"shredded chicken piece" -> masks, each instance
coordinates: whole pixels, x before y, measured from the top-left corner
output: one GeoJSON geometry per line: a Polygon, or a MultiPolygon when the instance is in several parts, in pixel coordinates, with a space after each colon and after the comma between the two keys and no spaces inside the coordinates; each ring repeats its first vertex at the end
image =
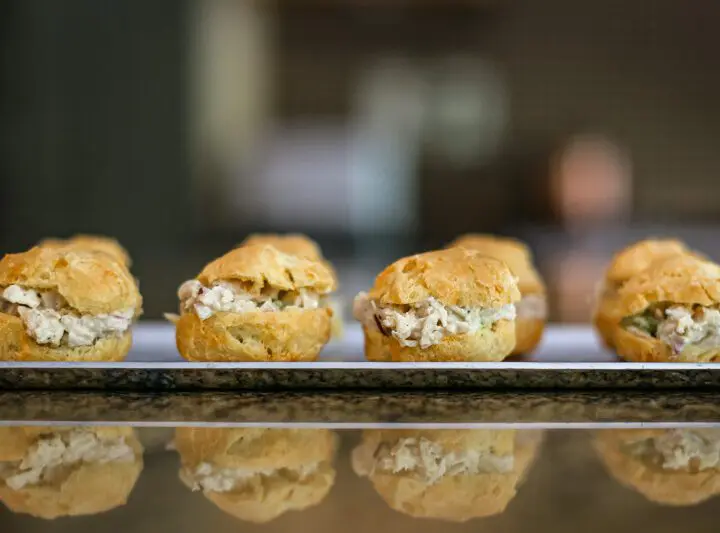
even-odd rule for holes
{"type": "Polygon", "coordinates": [[[304,480],[318,470],[319,463],[310,464],[296,470],[281,469],[249,470],[234,468],[223,468],[203,461],[193,470],[184,467],[181,472],[182,479],[193,491],[220,492],[229,492],[248,483],[252,479],[258,477],[269,477],[284,471],[300,480],[304,480]]]}
{"type": "Polygon", "coordinates": [[[296,292],[269,291],[265,294],[253,295],[247,292],[239,283],[224,281],[214,283],[211,287],[207,287],[197,280],[189,280],[182,284],[177,292],[183,310],[193,310],[201,320],[205,320],[217,312],[225,312],[238,313],[258,311],[265,312],[278,312],[289,308],[316,309],[321,305],[321,298],[317,293],[303,289],[296,292]]]}
{"type": "Polygon", "coordinates": [[[442,341],[445,336],[472,333],[483,327],[488,326],[500,320],[514,320],[516,316],[515,306],[511,304],[496,308],[467,308],[456,306],[446,306],[433,298],[411,305],[406,309],[400,306],[381,306],[368,297],[366,293],[360,292],[354,300],[354,317],[368,327],[378,328],[383,334],[395,337],[402,346],[425,349],[442,341]]]}
{"type": "Polygon", "coordinates": [[[691,345],[696,348],[705,348],[709,349],[720,347],[720,310],[698,306],[695,310],[682,306],[674,306],[665,309],[665,320],[660,322],[657,329],[657,338],[671,346],[675,354],[681,353],[687,345],[691,345]]]}
{"type": "Polygon", "coordinates": [[[0,311],[19,316],[25,325],[27,333],[39,344],[49,344],[55,346],[65,344],[70,347],[91,345],[101,338],[124,333],[130,326],[135,313],[134,309],[121,310],[110,314],[90,315],[79,315],[68,306],[66,301],[57,291],[37,291],[33,289],[26,289],[18,285],[10,285],[3,290],[0,299],[0,311]]]}
{"type": "Polygon", "coordinates": [[[486,473],[503,473],[511,471],[514,466],[514,459],[512,455],[503,456],[486,453],[472,449],[468,449],[461,452],[446,452],[442,446],[423,437],[401,439],[393,445],[382,443],[375,452],[375,464],[374,469],[391,473],[412,472],[429,484],[433,484],[445,477],[486,473]]]}
{"type": "Polygon", "coordinates": [[[78,429],[68,432],[43,435],[31,446],[21,461],[0,463],[0,476],[10,488],[17,490],[51,480],[60,473],[63,468],[80,463],[92,463],[129,462],[135,459],[135,452],[125,441],[124,437],[102,439],[94,432],[82,429],[78,429]]]}

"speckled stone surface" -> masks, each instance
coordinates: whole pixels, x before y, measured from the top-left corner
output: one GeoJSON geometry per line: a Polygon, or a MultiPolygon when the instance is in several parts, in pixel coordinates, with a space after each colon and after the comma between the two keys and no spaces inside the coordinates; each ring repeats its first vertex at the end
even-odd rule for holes
{"type": "Polygon", "coordinates": [[[89,423],[104,422],[182,425],[211,424],[338,424],[351,427],[371,424],[409,425],[418,424],[448,425],[587,424],[720,423],[720,393],[633,393],[609,392],[587,393],[556,392],[536,393],[510,393],[480,392],[464,393],[416,392],[394,393],[349,392],[343,393],[326,392],[202,393],[121,393],[25,391],[0,393],[0,423],[89,423]]]}
{"type": "Polygon", "coordinates": [[[558,364],[533,365],[526,363],[471,364],[467,365],[441,364],[420,366],[364,363],[316,364],[278,364],[274,365],[236,364],[199,365],[195,364],[161,364],[154,367],[150,364],[87,365],[82,368],[63,364],[31,365],[0,363],[0,389],[81,389],[178,391],[195,390],[356,389],[456,389],[649,389],[720,388],[720,365],[695,366],[691,365],[638,365],[615,363],[562,365],[558,364]]]}

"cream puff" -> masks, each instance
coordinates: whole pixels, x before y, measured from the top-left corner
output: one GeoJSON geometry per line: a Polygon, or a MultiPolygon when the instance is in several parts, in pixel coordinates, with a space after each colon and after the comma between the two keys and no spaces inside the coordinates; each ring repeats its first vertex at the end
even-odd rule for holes
{"type": "Polygon", "coordinates": [[[696,505],[720,493],[720,430],[709,428],[679,428],[675,429],[647,429],[601,430],[594,435],[594,445],[607,470],[621,484],[639,492],[649,500],[665,505],[678,506],[696,505]]]}
{"type": "Polygon", "coordinates": [[[614,337],[617,353],[626,360],[646,362],[720,362],[720,268],[717,264],[688,255],[681,255],[658,261],[636,276],[627,281],[618,291],[620,326],[615,330],[614,337]]]}
{"type": "Polygon", "coordinates": [[[370,360],[405,361],[499,361],[509,355],[515,347],[515,305],[521,298],[516,278],[503,262],[463,248],[451,248],[412,256],[399,260],[388,267],[378,276],[370,293],[361,293],[355,298],[354,315],[362,324],[365,333],[366,357],[370,360]]]}
{"type": "Polygon", "coordinates": [[[353,452],[352,459],[353,470],[360,476],[368,478],[375,489],[392,509],[414,517],[433,518],[458,522],[500,514],[514,497],[536,453],[540,439],[520,439],[514,430],[368,430],[363,433],[362,442],[353,452]]]}
{"type": "Polygon", "coordinates": [[[79,234],[67,239],[45,239],[38,244],[39,247],[56,248],[66,248],[80,250],[93,251],[106,254],[112,257],[119,262],[129,268],[132,264],[130,256],[126,249],[115,239],[110,237],[91,235],[79,234]]]}
{"type": "Polygon", "coordinates": [[[258,523],[265,523],[289,511],[300,511],[320,503],[327,495],[334,483],[336,473],[333,464],[337,443],[336,435],[327,429],[212,428],[177,428],[175,446],[181,458],[180,478],[192,491],[200,491],[212,502],[224,511],[240,519],[258,523]]]}
{"type": "Polygon", "coordinates": [[[124,358],[132,344],[131,325],[141,312],[142,299],[134,280],[125,266],[106,254],[68,248],[36,247],[26,252],[7,255],[0,260],[0,360],[29,361],[118,361],[124,358]]]}
{"type": "Polygon", "coordinates": [[[513,273],[518,279],[518,285],[522,298],[516,305],[516,344],[513,354],[523,354],[533,351],[541,340],[547,317],[547,300],[545,284],[533,264],[532,253],[525,244],[515,239],[479,234],[468,234],[457,239],[449,246],[466,248],[478,251],[482,254],[505,262],[513,273]]]}
{"type": "Polygon", "coordinates": [[[593,315],[593,322],[599,336],[606,346],[611,349],[615,348],[614,334],[619,329],[621,318],[618,291],[629,279],[637,275],[646,269],[656,261],[679,255],[686,255],[692,253],[682,242],[672,239],[648,239],[636,243],[622,250],[615,255],[609,265],[598,293],[595,309],[593,315]]]}
{"type": "Polygon", "coordinates": [[[53,519],[64,516],[91,515],[107,511],[125,504],[143,468],[143,450],[132,429],[128,427],[0,427],[0,500],[13,512],[29,514],[43,519],[53,519]]]}
{"type": "Polygon", "coordinates": [[[314,361],[330,337],[333,312],[327,304],[327,297],[336,287],[335,275],[323,262],[286,254],[271,245],[258,244],[239,247],[208,264],[196,278],[182,284],[178,292],[182,314],[176,322],[176,337],[178,350],[185,359],[192,361],[314,361]]]}

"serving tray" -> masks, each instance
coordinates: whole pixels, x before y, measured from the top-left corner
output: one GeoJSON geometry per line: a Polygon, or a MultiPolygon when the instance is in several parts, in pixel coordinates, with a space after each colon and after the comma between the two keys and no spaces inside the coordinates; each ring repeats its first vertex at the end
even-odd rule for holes
{"type": "Polygon", "coordinates": [[[328,345],[316,363],[190,363],[183,360],[175,350],[173,326],[169,324],[147,322],[137,325],[134,331],[134,346],[126,361],[121,363],[0,363],[0,389],[11,390],[28,389],[170,391],[213,390],[344,389],[498,389],[671,389],[688,388],[707,389],[720,388],[720,364],[660,363],[636,363],[620,362],[615,355],[601,348],[589,327],[550,326],[540,347],[531,355],[495,363],[376,363],[363,361],[362,336],[356,324],[348,325],[344,338],[328,345]]]}

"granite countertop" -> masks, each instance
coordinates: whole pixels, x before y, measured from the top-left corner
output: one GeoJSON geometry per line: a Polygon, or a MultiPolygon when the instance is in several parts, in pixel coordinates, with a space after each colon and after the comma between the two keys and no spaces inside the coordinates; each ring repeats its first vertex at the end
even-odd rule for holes
{"type": "Polygon", "coordinates": [[[720,394],[709,392],[668,392],[660,393],[632,392],[530,392],[526,393],[476,392],[455,393],[431,392],[284,392],[240,393],[222,392],[190,393],[121,393],[26,391],[0,393],[0,423],[17,422],[49,422],[156,424],[313,424],[358,427],[370,424],[428,424],[515,425],[522,424],[553,425],[631,423],[720,423],[720,394]]]}

